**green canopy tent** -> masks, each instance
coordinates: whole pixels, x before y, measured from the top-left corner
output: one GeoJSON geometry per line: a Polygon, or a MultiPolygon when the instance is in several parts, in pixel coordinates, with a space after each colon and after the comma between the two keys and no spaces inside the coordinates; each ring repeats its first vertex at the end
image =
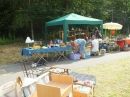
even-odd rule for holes
{"type": "Polygon", "coordinates": [[[45,35],[47,35],[47,28],[48,26],[63,25],[64,39],[65,44],[67,40],[67,35],[68,25],[73,24],[87,24],[96,25],[100,25],[100,29],[102,34],[103,34],[103,20],[95,19],[96,18],[91,18],[83,16],[76,14],[72,13],[70,14],[69,14],[65,16],[59,18],[48,22],[46,22],[45,27],[45,35]]]}

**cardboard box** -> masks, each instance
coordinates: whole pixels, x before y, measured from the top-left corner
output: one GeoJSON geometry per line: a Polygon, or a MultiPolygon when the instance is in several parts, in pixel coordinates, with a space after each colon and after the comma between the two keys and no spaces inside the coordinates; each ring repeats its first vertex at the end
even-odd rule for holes
{"type": "Polygon", "coordinates": [[[28,97],[39,97],[37,95],[37,91],[35,92],[28,97]]]}
{"type": "Polygon", "coordinates": [[[51,77],[51,81],[48,83],[44,85],[42,84],[37,84],[37,97],[66,97],[69,93],[73,93],[73,77],[67,75],[53,74],[52,72],[51,77]]]}

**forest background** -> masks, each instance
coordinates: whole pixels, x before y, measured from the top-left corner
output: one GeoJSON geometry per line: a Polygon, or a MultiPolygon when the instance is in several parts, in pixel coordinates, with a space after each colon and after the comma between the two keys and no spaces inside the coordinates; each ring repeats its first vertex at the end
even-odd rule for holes
{"type": "Polygon", "coordinates": [[[45,27],[45,23],[52,20],[68,14],[73,13],[81,15],[88,17],[95,18],[103,20],[104,23],[109,22],[115,22],[119,23],[123,25],[123,29],[118,33],[120,34],[124,34],[128,35],[129,34],[130,24],[130,0],[0,0],[0,44],[8,44],[14,42],[24,40],[25,42],[26,37],[30,35],[31,39],[38,40],[44,40],[46,36],[44,34],[45,27]]]}

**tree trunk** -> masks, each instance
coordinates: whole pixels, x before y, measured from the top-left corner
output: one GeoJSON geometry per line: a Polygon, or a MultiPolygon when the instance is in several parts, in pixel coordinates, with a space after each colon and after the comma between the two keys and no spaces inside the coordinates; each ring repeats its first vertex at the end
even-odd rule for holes
{"type": "MultiPolygon", "coordinates": [[[[33,26],[33,22],[31,20],[31,30],[32,40],[34,40],[34,35],[33,26]]],[[[29,7],[31,3],[30,0],[29,1],[29,7]]],[[[29,16],[30,16],[30,15],[29,14],[29,16]]]]}
{"type": "Polygon", "coordinates": [[[33,26],[33,22],[31,20],[31,30],[32,40],[34,40],[34,35],[33,26]]]}
{"type": "Polygon", "coordinates": [[[129,24],[128,26],[127,33],[130,34],[129,31],[129,24]]]}
{"type": "Polygon", "coordinates": [[[112,11],[112,18],[111,22],[113,22],[113,8],[112,11]]]}
{"type": "Polygon", "coordinates": [[[41,25],[42,29],[42,33],[43,37],[42,39],[44,39],[44,34],[45,36],[44,30],[44,26],[42,21],[41,25]]]}

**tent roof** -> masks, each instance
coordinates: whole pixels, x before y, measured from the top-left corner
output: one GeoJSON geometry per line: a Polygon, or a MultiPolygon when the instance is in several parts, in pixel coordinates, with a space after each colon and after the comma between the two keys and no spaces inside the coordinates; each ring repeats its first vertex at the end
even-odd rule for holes
{"type": "Polygon", "coordinates": [[[103,24],[103,21],[98,19],[92,18],[87,17],[72,13],[67,15],[54,20],[50,21],[46,23],[46,26],[61,25],[65,24],[63,23],[70,24],[103,24]]]}

